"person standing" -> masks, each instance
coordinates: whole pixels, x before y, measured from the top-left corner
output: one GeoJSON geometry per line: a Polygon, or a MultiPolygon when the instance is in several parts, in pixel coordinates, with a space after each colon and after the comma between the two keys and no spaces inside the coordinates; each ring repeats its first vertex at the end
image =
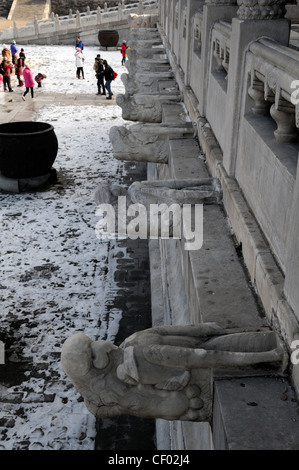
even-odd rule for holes
{"type": "Polygon", "coordinates": [[[128,47],[126,41],[123,41],[121,45],[121,50],[122,58],[121,65],[124,66],[126,59],[127,55],[127,51],[128,47]]]}
{"type": "Polygon", "coordinates": [[[18,53],[16,53],[15,56],[15,73],[17,77],[18,81],[18,85],[16,86],[20,87],[24,85],[24,83],[21,77],[23,74],[24,61],[23,58],[19,57],[18,53]]]}
{"type": "Polygon", "coordinates": [[[15,55],[18,51],[18,48],[16,46],[16,42],[17,41],[13,40],[11,45],[10,48],[12,59],[12,63],[15,64],[15,55]]]}
{"type": "Polygon", "coordinates": [[[4,60],[7,59],[9,61],[13,60],[12,59],[12,57],[10,49],[9,49],[5,46],[2,51],[2,56],[4,60]]]}
{"type": "Polygon", "coordinates": [[[21,51],[19,55],[20,58],[23,59],[23,65],[24,65],[26,57],[25,55],[24,48],[21,48],[21,51]]]}
{"type": "Polygon", "coordinates": [[[3,82],[4,90],[5,92],[8,87],[9,92],[13,92],[11,85],[11,72],[13,68],[13,64],[12,63],[9,59],[5,58],[3,64],[4,71],[3,78],[3,82]]]}
{"type": "Polygon", "coordinates": [[[80,48],[81,51],[83,51],[84,47],[83,42],[81,40],[79,35],[78,34],[76,41],[75,48],[80,48]]]}
{"type": "Polygon", "coordinates": [[[99,53],[95,58],[94,69],[95,70],[97,79],[98,95],[103,94],[101,95],[106,95],[106,93],[104,83],[104,71],[103,60],[99,57],[101,57],[99,53]],[[101,93],[101,89],[103,90],[101,93]]]}
{"type": "Polygon", "coordinates": [[[112,96],[113,94],[111,90],[111,83],[113,79],[113,70],[106,60],[103,60],[104,69],[105,87],[108,93],[108,97],[105,98],[108,99],[112,99],[112,96]]]}
{"type": "Polygon", "coordinates": [[[25,91],[22,97],[22,98],[25,102],[25,97],[30,90],[32,99],[34,99],[34,81],[32,73],[28,65],[25,65],[25,67],[23,71],[23,76],[25,83],[26,90],[25,91]]]}
{"type": "Polygon", "coordinates": [[[81,74],[82,72],[82,77],[84,80],[84,68],[83,70],[84,64],[84,57],[82,52],[80,48],[78,47],[77,46],[75,54],[76,70],[77,68],[76,75],[79,80],[81,78],[81,74]]]}

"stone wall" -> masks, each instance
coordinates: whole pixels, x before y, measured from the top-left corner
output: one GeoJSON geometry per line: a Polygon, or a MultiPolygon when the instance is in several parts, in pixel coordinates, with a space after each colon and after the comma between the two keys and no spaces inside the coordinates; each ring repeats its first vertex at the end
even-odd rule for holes
{"type": "MultiPolygon", "coordinates": [[[[275,17],[267,16],[272,0],[255,3],[254,13],[251,7],[235,0],[212,1],[182,0],[168,0],[160,3],[160,22],[158,26],[173,70],[190,116],[196,125],[200,142],[211,176],[219,178],[223,192],[223,206],[247,271],[248,276],[261,304],[269,324],[280,332],[289,351],[293,342],[299,335],[298,244],[299,211],[298,206],[299,182],[298,173],[299,131],[298,102],[292,98],[292,87],[299,74],[299,53],[289,40],[291,23],[284,18],[284,2],[281,1],[275,17]],[[252,21],[253,12],[256,21],[252,21]]],[[[299,387],[299,370],[294,366],[291,371],[298,393],[299,387]]]]}
{"type": "Polygon", "coordinates": [[[12,4],[13,0],[1,0],[0,7],[0,17],[7,18],[8,15],[12,4]]]}

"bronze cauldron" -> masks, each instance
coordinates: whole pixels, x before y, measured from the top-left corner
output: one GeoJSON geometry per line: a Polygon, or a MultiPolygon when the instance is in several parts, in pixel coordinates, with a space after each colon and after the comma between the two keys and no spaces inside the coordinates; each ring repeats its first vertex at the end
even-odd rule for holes
{"type": "Polygon", "coordinates": [[[58,151],[58,141],[52,125],[42,122],[28,122],[11,122],[0,125],[0,171],[5,177],[19,179],[42,176],[50,173],[58,151]]]}

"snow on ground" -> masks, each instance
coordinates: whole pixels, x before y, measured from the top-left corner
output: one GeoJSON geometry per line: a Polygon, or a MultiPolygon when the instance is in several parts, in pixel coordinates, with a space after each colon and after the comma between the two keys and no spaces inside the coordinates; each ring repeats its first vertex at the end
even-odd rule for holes
{"type": "MultiPolygon", "coordinates": [[[[120,51],[105,51],[96,46],[86,46],[83,51],[84,57],[84,71],[85,79],[77,80],[76,75],[75,52],[75,47],[69,46],[51,46],[27,45],[17,44],[19,51],[23,48],[26,56],[26,62],[29,66],[32,72],[34,77],[40,72],[48,76],[43,82],[43,88],[34,87],[37,95],[41,93],[61,93],[90,94],[97,93],[97,82],[93,68],[95,58],[99,53],[102,59],[107,60],[108,64],[118,73],[118,77],[112,82],[112,90],[115,95],[124,91],[123,85],[121,78],[121,73],[127,73],[127,69],[121,65],[121,55],[120,51]]],[[[14,87],[14,91],[21,91],[14,87]]],[[[99,97],[99,99],[105,99],[105,97],[99,97]]],[[[14,83],[17,84],[13,75],[14,83]]]]}
{"type": "MultiPolygon", "coordinates": [[[[104,338],[112,341],[117,333],[120,316],[120,311],[106,311],[105,300],[114,287],[114,261],[121,253],[114,240],[108,243],[98,240],[95,234],[96,212],[95,192],[103,180],[119,181],[124,173],[123,164],[113,158],[109,132],[110,126],[124,124],[119,106],[94,106],[79,104],[75,106],[45,104],[36,115],[34,120],[48,122],[53,125],[59,142],[59,150],[54,166],[58,175],[57,183],[40,191],[20,194],[0,194],[0,211],[1,227],[0,250],[1,255],[0,274],[1,312],[0,339],[4,341],[8,360],[7,369],[3,375],[0,367],[0,450],[27,450],[93,450],[95,434],[95,419],[87,410],[80,397],[61,369],[60,362],[61,347],[65,339],[74,332],[83,331],[93,339],[104,338]]],[[[95,47],[85,49],[86,80],[75,80],[74,48],[70,46],[23,46],[34,72],[41,71],[47,75],[45,86],[36,93],[96,94],[96,82],[92,68],[95,55],[100,51],[95,47]]],[[[120,51],[100,52],[119,74],[125,71],[120,64],[120,51]]],[[[124,90],[119,76],[113,90],[115,94],[124,90]]]]}
{"type": "MultiPolygon", "coordinates": [[[[106,59],[108,63],[119,75],[112,83],[112,90],[115,95],[124,91],[123,84],[121,80],[121,73],[127,73],[127,68],[121,65],[121,55],[120,51],[105,51],[96,46],[86,46],[83,51],[84,57],[84,69],[85,79],[76,79],[75,51],[75,47],[70,46],[24,45],[17,44],[19,51],[23,48],[26,56],[25,62],[28,64],[34,76],[40,72],[48,76],[43,82],[43,88],[35,89],[37,93],[61,93],[92,94],[97,92],[97,82],[93,68],[95,58],[99,53],[102,59],[106,59]]],[[[106,99],[104,97],[98,99],[106,99]]]]}

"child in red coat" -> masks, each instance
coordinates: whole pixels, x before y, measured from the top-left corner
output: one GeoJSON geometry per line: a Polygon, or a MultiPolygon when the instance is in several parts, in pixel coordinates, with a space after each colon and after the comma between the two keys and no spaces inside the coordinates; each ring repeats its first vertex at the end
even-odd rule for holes
{"type": "Polygon", "coordinates": [[[32,99],[34,99],[34,81],[32,73],[28,65],[25,65],[25,67],[23,71],[23,76],[25,84],[26,90],[23,95],[22,98],[25,102],[25,97],[30,90],[32,99]]]}

